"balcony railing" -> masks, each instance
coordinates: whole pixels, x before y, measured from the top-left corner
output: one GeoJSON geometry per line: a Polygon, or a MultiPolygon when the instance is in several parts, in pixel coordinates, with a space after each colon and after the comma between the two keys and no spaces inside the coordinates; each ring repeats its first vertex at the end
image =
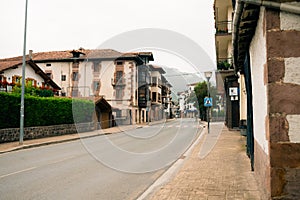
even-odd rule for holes
{"type": "Polygon", "coordinates": [[[150,87],[157,87],[162,88],[162,85],[160,84],[154,83],[149,84],[152,86],[150,87]]]}
{"type": "Polygon", "coordinates": [[[126,84],[125,80],[126,82],[126,79],[125,78],[121,78],[117,79],[112,78],[111,80],[111,84],[113,87],[118,86],[125,86],[126,84]]]}
{"type": "Polygon", "coordinates": [[[219,58],[217,62],[217,69],[220,70],[226,70],[233,69],[232,58],[219,58]]]}
{"type": "Polygon", "coordinates": [[[220,22],[216,22],[216,34],[228,34],[232,33],[232,21],[218,21],[220,22]]]}

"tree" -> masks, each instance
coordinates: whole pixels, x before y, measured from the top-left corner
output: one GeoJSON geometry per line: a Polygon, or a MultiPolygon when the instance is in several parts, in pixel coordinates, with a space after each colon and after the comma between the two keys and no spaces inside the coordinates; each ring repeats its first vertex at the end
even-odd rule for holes
{"type": "MultiPolygon", "coordinates": [[[[206,82],[204,81],[197,84],[194,89],[195,95],[197,99],[195,107],[199,110],[201,120],[206,120],[207,118],[206,107],[204,107],[204,98],[207,97],[208,97],[208,87],[206,82]]],[[[215,87],[214,86],[210,86],[210,95],[213,99],[213,105],[216,105],[216,99],[217,91],[215,87]]]]}
{"type": "Polygon", "coordinates": [[[197,99],[195,107],[197,107],[199,111],[199,113],[201,120],[206,120],[206,108],[204,106],[204,98],[209,95],[207,95],[208,93],[208,89],[207,85],[205,81],[204,81],[197,84],[194,89],[195,93],[197,99]]]}

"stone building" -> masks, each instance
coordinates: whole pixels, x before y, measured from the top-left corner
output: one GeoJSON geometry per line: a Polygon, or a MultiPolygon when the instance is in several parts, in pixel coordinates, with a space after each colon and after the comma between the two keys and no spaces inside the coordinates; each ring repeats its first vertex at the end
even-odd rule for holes
{"type": "Polygon", "coordinates": [[[273,199],[300,199],[300,193],[299,187],[300,183],[300,94],[300,2],[291,0],[256,1],[254,0],[241,0],[239,1],[233,1],[234,13],[232,34],[233,46],[233,60],[235,72],[244,75],[244,80],[247,100],[247,152],[251,159],[252,168],[259,183],[264,190],[268,198],[273,199]]]}

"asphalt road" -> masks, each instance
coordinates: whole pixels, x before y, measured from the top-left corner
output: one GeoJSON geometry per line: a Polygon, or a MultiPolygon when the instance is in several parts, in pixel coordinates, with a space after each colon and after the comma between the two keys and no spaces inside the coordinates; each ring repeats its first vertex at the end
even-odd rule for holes
{"type": "Polygon", "coordinates": [[[122,199],[135,199],[144,191],[175,161],[186,151],[199,134],[200,126],[194,119],[179,119],[167,123],[152,125],[141,128],[110,135],[96,137],[58,144],[23,150],[7,153],[0,155],[0,199],[111,199],[115,200],[122,199]]]}

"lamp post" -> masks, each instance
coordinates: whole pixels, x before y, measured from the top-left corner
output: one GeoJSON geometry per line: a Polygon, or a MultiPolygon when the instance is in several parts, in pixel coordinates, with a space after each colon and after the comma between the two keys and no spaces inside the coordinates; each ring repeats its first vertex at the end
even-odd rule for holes
{"type": "Polygon", "coordinates": [[[23,144],[24,130],[24,102],[25,84],[25,77],[26,59],[26,42],[27,24],[27,14],[28,0],[26,0],[25,11],[25,17],[24,34],[24,38],[23,51],[22,68],[22,77],[21,94],[21,98],[20,115],[20,129],[19,144],[21,145],[23,144]]]}
{"type": "MultiPolygon", "coordinates": [[[[204,74],[207,80],[208,88],[208,96],[210,99],[210,85],[209,81],[212,75],[212,72],[210,71],[206,72],[204,72],[204,74]]],[[[208,129],[208,133],[210,133],[210,107],[211,106],[207,107],[207,115],[208,129]]]]}

